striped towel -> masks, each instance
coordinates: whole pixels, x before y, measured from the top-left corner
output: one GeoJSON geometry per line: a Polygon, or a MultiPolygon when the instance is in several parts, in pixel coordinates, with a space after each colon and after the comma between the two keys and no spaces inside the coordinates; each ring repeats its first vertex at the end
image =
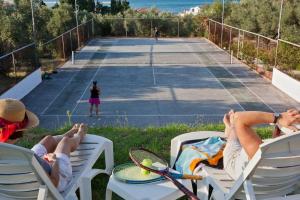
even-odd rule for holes
{"type": "Polygon", "coordinates": [[[225,145],[225,141],[224,141],[219,137],[211,137],[207,139],[206,140],[195,143],[183,145],[182,148],[183,150],[175,164],[176,170],[184,174],[193,174],[193,172],[198,165],[199,165],[201,161],[207,160],[210,165],[217,165],[219,161],[223,156],[223,150],[225,145]]]}

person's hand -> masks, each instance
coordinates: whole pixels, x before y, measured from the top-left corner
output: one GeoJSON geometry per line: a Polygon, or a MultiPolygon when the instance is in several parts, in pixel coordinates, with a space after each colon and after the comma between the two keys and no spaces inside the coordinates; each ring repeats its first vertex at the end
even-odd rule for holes
{"type": "Polygon", "coordinates": [[[279,118],[277,123],[282,126],[290,129],[294,131],[295,131],[299,130],[294,126],[292,125],[295,124],[300,123],[300,112],[298,110],[294,109],[291,109],[286,112],[282,113],[281,112],[281,117],[279,118]]]}
{"type": "Polygon", "coordinates": [[[49,154],[44,155],[44,159],[48,161],[50,163],[52,163],[56,161],[56,154],[52,153],[47,153],[49,154]]]}

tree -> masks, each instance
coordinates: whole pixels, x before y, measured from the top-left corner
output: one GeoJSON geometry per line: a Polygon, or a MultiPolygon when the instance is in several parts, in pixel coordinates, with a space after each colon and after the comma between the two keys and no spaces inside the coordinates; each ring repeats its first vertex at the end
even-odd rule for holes
{"type": "Polygon", "coordinates": [[[53,14],[47,26],[48,31],[54,36],[57,36],[70,29],[76,26],[74,11],[71,5],[69,4],[63,3],[65,4],[61,4],[58,8],[53,9],[52,14],[53,12],[53,14]]]}

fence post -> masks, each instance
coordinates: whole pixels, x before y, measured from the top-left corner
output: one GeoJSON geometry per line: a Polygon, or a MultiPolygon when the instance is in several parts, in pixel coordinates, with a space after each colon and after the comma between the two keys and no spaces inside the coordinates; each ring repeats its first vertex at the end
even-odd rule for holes
{"type": "Polygon", "coordinates": [[[276,69],[277,64],[278,54],[279,40],[280,39],[277,39],[277,43],[276,47],[275,56],[274,66],[276,69]]]}
{"type": "Polygon", "coordinates": [[[230,28],[230,35],[229,48],[229,52],[231,52],[231,48],[232,36],[232,28],[230,28]]]}
{"type": "Polygon", "coordinates": [[[65,51],[64,38],[64,33],[62,36],[62,44],[63,56],[65,62],[66,59],[65,51]]]}
{"type": "Polygon", "coordinates": [[[224,29],[224,25],[222,22],[221,31],[221,42],[220,47],[223,48],[223,33],[224,29]]]}
{"type": "Polygon", "coordinates": [[[177,23],[178,21],[177,27],[178,25],[178,37],[180,37],[180,22],[178,17],[177,21],[178,19],[177,23]]]}
{"type": "Polygon", "coordinates": [[[216,43],[216,26],[217,26],[216,22],[214,22],[215,24],[214,37],[214,43],[216,43]]]}
{"type": "Polygon", "coordinates": [[[126,37],[128,37],[127,23],[126,19],[124,19],[124,23],[125,27],[126,37]]]}
{"type": "Polygon", "coordinates": [[[153,30],[152,32],[153,28],[153,23],[152,18],[150,22],[151,22],[151,26],[150,29],[151,27],[150,34],[152,38],[153,36],[153,30]]]}
{"type": "Polygon", "coordinates": [[[92,17],[92,35],[94,38],[94,19],[92,17]]]}
{"type": "Polygon", "coordinates": [[[72,30],[68,33],[70,33],[70,44],[71,52],[73,50],[72,37],[72,30]]]}
{"type": "Polygon", "coordinates": [[[208,38],[210,41],[210,20],[208,20],[208,38]]]}
{"type": "Polygon", "coordinates": [[[257,39],[257,43],[256,56],[256,64],[258,65],[259,64],[258,59],[259,61],[258,56],[259,50],[260,36],[258,35],[257,39]]]}
{"type": "Polygon", "coordinates": [[[77,29],[77,43],[78,47],[76,48],[80,48],[80,42],[79,29],[79,24],[76,29],[77,29]]]}
{"type": "Polygon", "coordinates": [[[17,80],[16,68],[16,64],[15,61],[14,52],[12,52],[12,59],[14,70],[14,72],[15,84],[17,80]]]}
{"type": "Polygon", "coordinates": [[[233,64],[233,51],[230,51],[230,64],[233,64]]]}
{"type": "Polygon", "coordinates": [[[239,28],[238,39],[238,44],[237,55],[238,60],[239,58],[240,44],[240,30],[239,28]]]}

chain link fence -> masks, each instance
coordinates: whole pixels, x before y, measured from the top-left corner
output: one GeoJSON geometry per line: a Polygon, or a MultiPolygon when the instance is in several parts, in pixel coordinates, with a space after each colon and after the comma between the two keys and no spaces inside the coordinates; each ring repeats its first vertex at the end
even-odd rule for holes
{"type": "Polygon", "coordinates": [[[40,67],[44,73],[53,72],[58,67],[65,63],[70,56],[71,56],[72,52],[81,47],[88,41],[92,38],[93,34],[93,20],[90,20],[85,23],[79,25],[79,26],[72,29],[49,41],[44,43],[37,47],[34,43],[27,45],[8,54],[4,55],[0,57],[0,95],[12,87],[28,75],[33,72],[40,67]]]}
{"type": "Polygon", "coordinates": [[[273,67],[279,68],[279,69],[284,71],[294,77],[300,79],[300,45],[299,45],[282,40],[278,40],[266,37],[262,35],[241,29],[231,26],[209,19],[208,22],[207,33],[208,31],[208,39],[210,40],[223,49],[234,55],[237,58],[248,64],[251,67],[255,69],[260,73],[265,75],[270,78],[273,67]]]}
{"type": "Polygon", "coordinates": [[[34,71],[38,68],[37,59],[35,51],[35,45],[36,44],[32,43],[16,50],[10,53],[0,57],[0,94],[12,87],[25,77],[34,71]]]}
{"type": "Polygon", "coordinates": [[[49,72],[54,71],[58,67],[65,63],[67,59],[71,56],[72,52],[81,47],[88,41],[92,38],[93,34],[93,20],[91,20],[78,26],[43,44],[38,48],[38,53],[41,66],[43,72],[49,72]]]}
{"type": "Polygon", "coordinates": [[[154,32],[155,26],[159,31],[161,37],[185,37],[196,36],[201,34],[198,26],[193,20],[192,18],[131,18],[110,18],[103,17],[95,19],[95,34],[99,36],[105,36],[128,37],[154,37],[154,32]]]}

